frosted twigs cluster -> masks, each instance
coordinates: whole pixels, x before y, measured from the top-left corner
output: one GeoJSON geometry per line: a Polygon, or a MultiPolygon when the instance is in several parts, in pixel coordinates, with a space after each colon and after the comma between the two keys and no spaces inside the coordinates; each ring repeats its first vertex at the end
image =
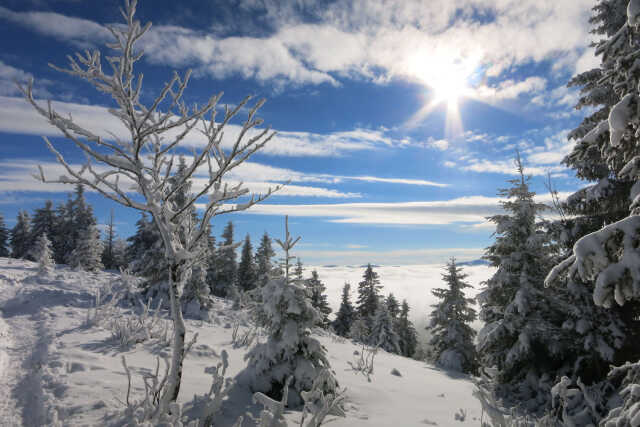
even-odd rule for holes
{"type": "Polygon", "coordinates": [[[106,46],[114,53],[104,57],[98,50],[68,55],[69,65],[65,68],[51,65],[55,69],[86,81],[98,91],[110,96],[116,105],[108,110],[127,129],[123,135],[112,131],[106,137],[82,125],[72,117],[59,113],[50,101],[44,104],[36,101],[33,95],[33,81],[19,88],[32,107],[88,158],[81,167],[72,166],[48,138],[44,140],[66,172],[57,178],[49,178],[41,167],[35,177],[44,183],[83,184],[115,202],[150,214],[163,242],[169,273],[169,296],[174,327],[172,358],[167,387],[160,405],[166,406],[177,399],[180,387],[185,346],[185,327],[180,305],[182,289],[189,270],[203,255],[204,245],[199,243],[207,236],[208,225],[214,216],[246,209],[263,200],[280,187],[270,188],[265,195],[251,196],[242,183],[231,185],[223,182],[224,177],[267,143],[275,135],[267,128],[256,130],[263,122],[255,116],[264,99],[249,107],[250,96],[231,109],[225,106],[222,118],[217,117],[217,105],[223,93],[213,96],[203,105],[188,106],[182,98],[189,82],[190,70],[181,76],[175,72],[151,103],[145,104],[141,99],[143,76],[133,70],[144,54],[136,45],[152,24],[141,25],[135,18],[137,0],[125,0],[125,8],[121,10],[125,24],[109,28],[114,40],[106,46]],[[193,151],[184,173],[177,176],[174,166],[178,150],[188,136],[199,133],[201,148],[193,151]],[[204,173],[203,185],[179,207],[171,201],[173,195],[195,175],[204,173]],[[245,106],[249,109],[247,118],[240,127],[234,140],[223,143],[224,129],[245,106]],[[199,221],[192,220],[189,210],[196,202],[207,199],[199,221]],[[231,203],[244,196],[249,196],[243,203],[231,203]]]}
{"type": "Polygon", "coordinates": [[[371,376],[374,371],[374,360],[378,350],[378,346],[370,346],[362,343],[362,347],[360,352],[355,352],[354,355],[356,356],[353,361],[347,362],[356,373],[362,373],[366,377],[369,382],[371,382],[371,376]]]}

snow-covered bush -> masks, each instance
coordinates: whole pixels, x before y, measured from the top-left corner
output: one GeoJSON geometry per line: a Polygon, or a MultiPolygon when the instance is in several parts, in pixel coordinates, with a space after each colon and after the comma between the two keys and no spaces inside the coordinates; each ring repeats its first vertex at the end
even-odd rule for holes
{"type": "MultiPolygon", "coordinates": [[[[243,374],[247,379],[254,391],[263,392],[278,400],[282,395],[286,381],[291,377],[290,403],[295,406],[302,404],[301,392],[310,390],[316,377],[325,369],[329,370],[330,366],[325,349],[318,340],[311,336],[311,329],[320,319],[319,314],[311,305],[306,287],[290,278],[289,273],[291,256],[290,251],[300,238],[294,240],[289,233],[287,219],[285,220],[286,232],[284,241],[277,240],[286,255],[283,261],[284,276],[272,278],[264,287],[260,287],[265,321],[264,326],[267,336],[267,341],[258,344],[245,355],[248,365],[243,374]]],[[[323,390],[327,393],[334,393],[335,381],[327,381],[323,390]]]]}
{"type": "Polygon", "coordinates": [[[374,372],[374,361],[378,351],[378,347],[362,344],[361,350],[354,352],[354,360],[347,362],[355,373],[362,373],[366,377],[369,382],[371,382],[371,376],[374,372]]]}

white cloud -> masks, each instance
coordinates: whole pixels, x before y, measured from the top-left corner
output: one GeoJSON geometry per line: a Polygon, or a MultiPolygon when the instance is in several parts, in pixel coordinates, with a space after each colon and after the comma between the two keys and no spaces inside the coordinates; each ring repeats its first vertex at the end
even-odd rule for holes
{"type": "Polygon", "coordinates": [[[9,9],[0,6],[0,18],[21,25],[41,34],[63,40],[69,40],[82,47],[90,46],[97,42],[100,43],[110,40],[110,34],[106,27],[92,21],[75,17],[71,17],[56,13],[50,12],[15,12],[9,9]]]}
{"type": "MultiPolygon", "coordinates": [[[[335,156],[354,151],[365,150],[373,150],[385,147],[406,145],[406,141],[400,141],[388,136],[385,128],[371,130],[367,129],[357,129],[324,134],[308,132],[281,131],[261,150],[261,154],[288,156],[335,156]]],[[[59,132],[34,111],[22,98],[0,96],[0,132],[53,136],[60,136],[59,132]]],[[[123,124],[104,107],[62,102],[52,102],[60,114],[71,114],[78,123],[107,139],[111,139],[110,131],[122,138],[127,139],[127,131],[123,124]]],[[[241,125],[232,123],[226,126],[223,147],[230,148],[241,131],[241,125]]],[[[192,132],[184,141],[183,147],[201,147],[207,142],[199,132],[192,132]]],[[[240,112],[238,120],[244,119],[240,112]]],[[[176,128],[174,135],[179,132],[176,128]]]]}
{"type": "Polygon", "coordinates": [[[545,89],[547,82],[544,78],[533,76],[534,77],[529,77],[522,81],[517,82],[511,79],[501,81],[497,86],[481,86],[475,89],[474,95],[480,99],[485,101],[492,102],[500,101],[508,99],[514,99],[524,94],[530,94],[539,92],[545,89]]]}
{"type": "MultiPolygon", "coordinates": [[[[493,77],[517,65],[584,51],[589,43],[588,21],[592,0],[557,1],[550,0],[433,0],[426,6],[421,0],[389,0],[382,2],[371,0],[338,0],[322,8],[309,6],[300,14],[289,8],[285,13],[267,13],[278,5],[266,3],[251,3],[251,7],[262,9],[258,15],[263,16],[265,8],[271,34],[263,37],[239,36],[225,37],[202,33],[175,26],[154,26],[143,44],[149,61],[177,67],[192,66],[199,72],[221,77],[233,74],[264,81],[282,81],[295,84],[339,84],[338,79],[347,76],[382,82],[397,77],[429,83],[432,78],[458,60],[474,62],[493,77]],[[304,22],[302,15],[312,15],[314,24],[304,22]],[[490,18],[479,21],[476,16],[490,18]]],[[[103,42],[107,34],[105,27],[95,22],[48,12],[15,12],[1,7],[0,18],[21,24],[35,31],[79,44],[103,42]]],[[[519,82],[496,92],[495,96],[506,96],[527,91],[519,82]]]]}
{"type": "MultiPolygon", "coordinates": [[[[326,218],[329,222],[357,224],[416,225],[442,225],[459,224],[463,227],[470,229],[487,229],[491,226],[486,223],[486,218],[502,212],[500,204],[501,199],[497,197],[469,196],[447,200],[433,201],[371,203],[366,202],[321,204],[276,204],[264,203],[253,206],[242,214],[273,215],[281,216],[326,218]]],[[[536,196],[535,201],[549,205],[552,200],[549,193],[536,196]]],[[[563,191],[559,196],[561,200],[572,193],[563,191]]],[[[202,209],[203,205],[197,207],[202,209]]]]}

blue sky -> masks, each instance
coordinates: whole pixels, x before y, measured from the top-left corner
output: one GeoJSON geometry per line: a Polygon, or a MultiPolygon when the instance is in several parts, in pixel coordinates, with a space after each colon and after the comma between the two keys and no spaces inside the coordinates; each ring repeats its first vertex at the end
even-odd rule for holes
{"type": "MultiPolygon", "coordinates": [[[[289,186],[249,212],[216,218],[214,229],[218,235],[228,219],[235,221],[239,239],[248,232],[256,240],[265,230],[279,237],[287,213],[294,233],[303,235],[297,253],[308,264],[407,264],[441,262],[453,254],[464,260],[477,258],[491,241],[492,228],[483,218],[499,211],[496,193],[515,172],[511,159],[519,148],[540,200],[549,200],[543,181],[548,171],[559,191],[567,194],[583,185],[559,162],[572,147],[565,134],[580,121],[582,113],[573,109],[578,93],[565,87],[570,76],[598,65],[591,48],[588,21],[593,0],[432,0],[428,2],[410,0],[262,1],[140,1],[137,18],[154,24],[142,43],[146,54],[138,71],[144,73],[144,98],[150,100],[174,70],[195,72],[185,98],[190,102],[205,102],[210,95],[224,90],[223,103],[236,104],[247,94],[268,98],[259,115],[279,133],[268,146],[228,178],[260,193],[274,184],[292,180],[289,186]]],[[[66,111],[97,132],[117,131],[117,124],[107,111],[111,101],[84,83],[49,68],[47,64],[66,65],[65,56],[76,51],[101,47],[110,37],[105,25],[120,22],[119,1],[59,0],[4,0],[0,6],[0,210],[11,227],[18,209],[39,207],[47,199],[62,203],[71,189],[59,184],[40,184],[31,177],[39,163],[55,177],[60,169],[40,136],[48,134],[70,162],[82,163],[82,155],[32,112],[20,97],[14,82],[35,78],[36,98],[54,100],[61,111],[66,111]]],[[[128,236],[139,214],[88,194],[100,222],[106,221],[113,207],[120,236],[128,236]]]]}

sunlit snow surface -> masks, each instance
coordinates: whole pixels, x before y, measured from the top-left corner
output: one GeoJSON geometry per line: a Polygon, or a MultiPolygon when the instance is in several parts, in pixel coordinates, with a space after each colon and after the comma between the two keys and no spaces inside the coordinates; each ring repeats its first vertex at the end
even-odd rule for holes
{"type": "MultiPolygon", "coordinates": [[[[122,409],[126,391],[126,379],[121,364],[121,354],[125,355],[134,376],[132,398],[141,398],[143,394],[141,374],[155,368],[155,356],[168,353],[168,349],[155,343],[141,343],[124,352],[112,339],[109,331],[100,327],[85,327],[87,309],[93,304],[94,289],[118,277],[108,273],[91,274],[71,271],[59,266],[49,279],[38,278],[35,263],[0,258],[0,426],[26,425],[31,426],[49,425],[56,410],[64,426],[109,425],[109,415],[122,409]]],[[[340,342],[329,334],[320,333],[319,339],[327,347],[330,361],[341,386],[347,389],[346,418],[329,421],[328,426],[438,426],[479,425],[481,407],[472,394],[473,386],[467,378],[443,372],[424,363],[381,352],[376,358],[371,382],[349,368],[348,362],[353,360],[353,354],[359,347],[347,341],[340,342]],[[454,414],[462,408],[467,414],[465,421],[457,421],[454,414]],[[401,377],[390,374],[394,367],[401,373],[401,377]]],[[[230,355],[228,375],[234,376],[246,366],[243,357],[248,348],[234,348],[231,344],[232,325],[237,314],[224,301],[218,300],[211,324],[187,319],[188,339],[197,331],[200,337],[185,362],[180,401],[189,402],[195,393],[202,394],[210,388],[210,376],[204,373],[204,368],[218,364],[220,351],[226,350],[230,355]]],[[[378,267],[383,284],[400,298],[408,298],[415,311],[432,303],[429,287],[440,286],[440,266],[378,267]]],[[[223,407],[223,413],[216,425],[229,426],[240,415],[248,411],[257,414],[260,408],[251,403],[251,392],[242,386],[237,386],[223,407]]],[[[318,269],[328,287],[334,307],[344,279],[356,284],[364,268],[338,267],[318,269]]],[[[487,277],[489,269],[485,267],[467,267],[471,284],[487,277]]],[[[300,413],[293,411],[286,413],[291,425],[298,425],[300,413]]]]}

